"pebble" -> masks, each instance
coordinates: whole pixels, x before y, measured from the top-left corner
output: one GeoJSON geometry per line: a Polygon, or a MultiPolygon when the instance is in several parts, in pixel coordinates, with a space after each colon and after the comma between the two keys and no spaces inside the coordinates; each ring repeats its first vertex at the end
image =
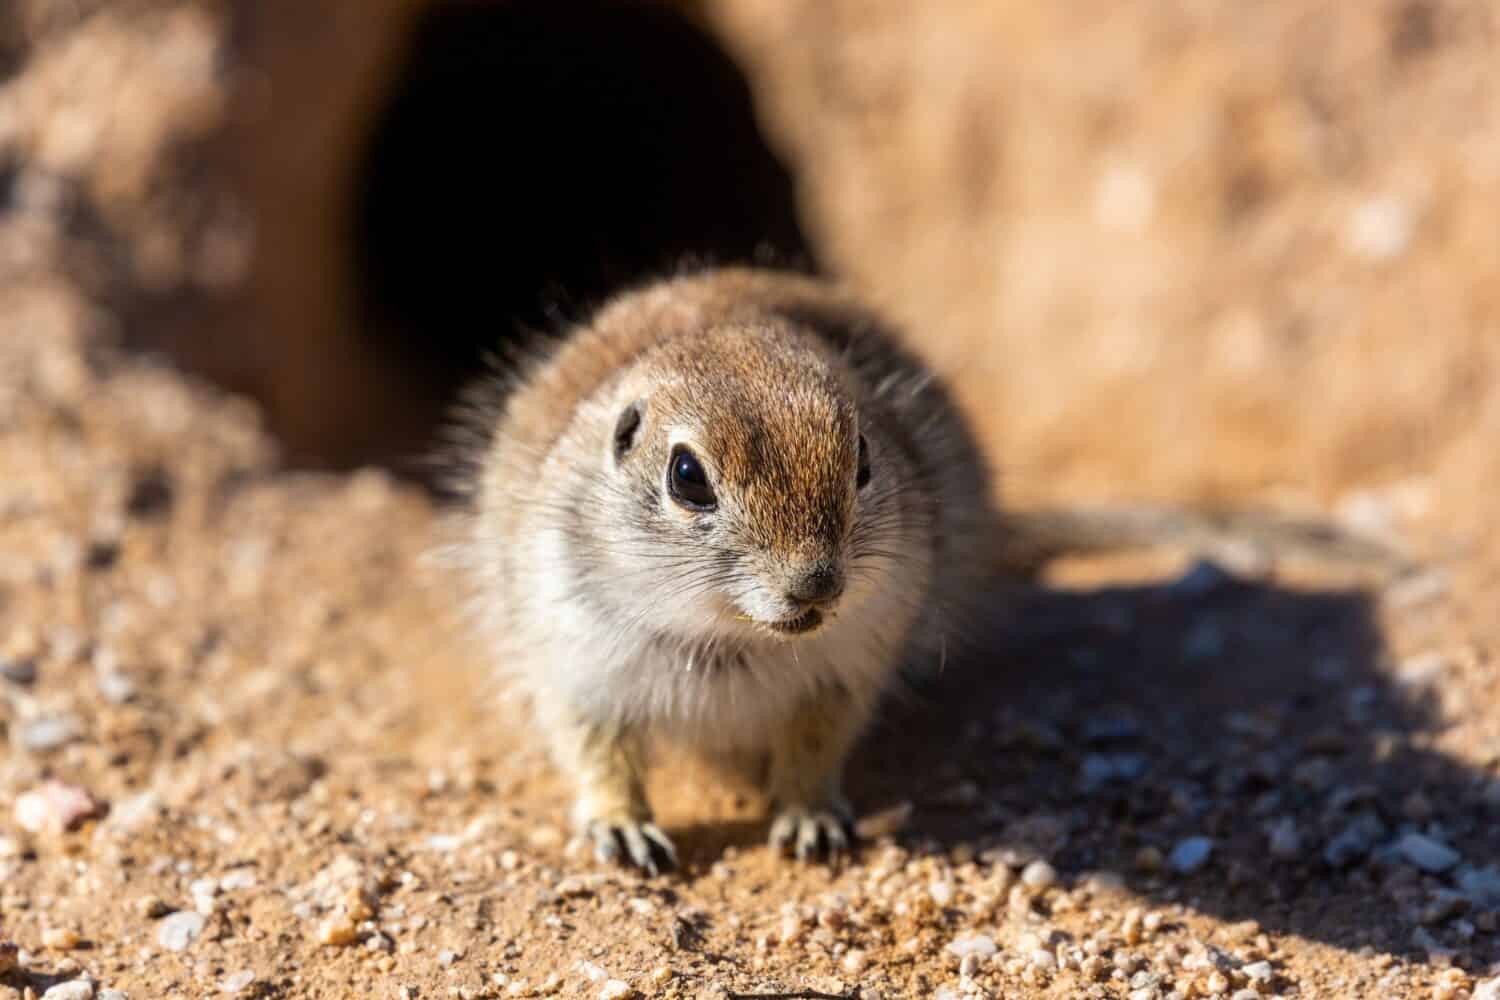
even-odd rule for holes
{"type": "Polygon", "coordinates": [[[20,746],[26,751],[36,753],[45,753],[57,750],[77,739],[82,728],[74,717],[66,715],[44,715],[23,723],[19,728],[18,735],[20,746]]]}
{"type": "Polygon", "coordinates": [[[939,881],[932,883],[929,887],[929,894],[934,903],[941,907],[949,905],[953,900],[955,892],[952,882],[939,881]]]}
{"type": "Polygon", "coordinates": [[[36,660],[29,658],[0,658],[0,677],[11,683],[22,686],[28,686],[34,684],[38,675],[36,660]]]}
{"type": "Polygon", "coordinates": [[[1370,198],[1358,205],[1350,216],[1345,234],[1346,245],[1355,254],[1376,261],[1388,261],[1401,255],[1411,241],[1416,225],[1415,215],[1410,205],[1404,200],[1396,196],[1387,195],[1370,198]]]}
{"type": "Polygon", "coordinates": [[[626,1000],[637,995],[635,990],[627,983],[618,979],[612,979],[605,982],[599,993],[599,1000],[626,1000]]]}
{"type": "Polygon", "coordinates": [[[101,806],[86,789],[53,780],[18,796],[13,807],[16,824],[28,832],[36,834],[44,833],[57,834],[73,830],[85,820],[97,816],[101,810],[101,806]]]}
{"type": "Polygon", "coordinates": [[[1235,577],[1227,570],[1211,560],[1199,560],[1177,579],[1168,585],[1169,592],[1174,596],[1189,600],[1201,598],[1235,583],[1235,577]]]}
{"type": "Polygon", "coordinates": [[[181,952],[189,948],[201,935],[206,925],[206,919],[202,914],[191,911],[182,911],[171,914],[162,921],[158,929],[158,943],[167,950],[181,952]]]}
{"type": "Polygon", "coordinates": [[[1301,857],[1303,850],[1302,838],[1293,819],[1288,816],[1272,824],[1268,832],[1268,850],[1271,856],[1279,860],[1290,861],[1301,857]]]}
{"type": "Polygon", "coordinates": [[[321,923],[317,928],[316,939],[320,944],[339,947],[348,945],[354,942],[358,936],[358,929],[354,921],[346,914],[340,914],[321,923]]]}
{"type": "Polygon", "coordinates": [[[955,939],[948,944],[947,949],[950,953],[962,959],[971,955],[987,958],[996,954],[998,950],[996,943],[990,936],[978,934],[955,939]]]}
{"type": "Polygon", "coordinates": [[[1213,841],[1207,837],[1196,836],[1184,839],[1174,846],[1167,859],[1169,866],[1178,873],[1187,874],[1197,871],[1209,860],[1213,850],[1213,841]]]}
{"type": "Polygon", "coordinates": [[[1494,909],[1500,907],[1500,870],[1493,867],[1480,868],[1464,867],[1458,871],[1456,880],[1459,890],[1465,894],[1475,906],[1494,909]]]}
{"type": "Polygon", "coordinates": [[[120,705],[131,701],[136,695],[137,687],[133,678],[126,674],[119,672],[112,671],[96,675],[96,684],[103,699],[111,704],[120,705]]]}
{"type": "Polygon", "coordinates": [[[81,944],[81,939],[77,932],[68,928],[49,928],[42,931],[41,940],[43,947],[51,950],[66,951],[75,949],[81,944]]]}
{"type": "Polygon", "coordinates": [[[1241,971],[1253,983],[1261,984],[1270,982],[1274,977],[1274,970],[1270,962],[1262,960],[1244,966],[1241,971]]]}
{"type": "Polygon", "coordinates": [[[1026,865],[1021,874],[1021,881],[1026,885],[1035,889],[1043,889],[1053,886],[1057,881],[1057,872],[1051,864],[1039,858],[1026,865]]]}
{"type": "Polygon", "coordinates": [[[1459,854],[1443,842],[1419,833],[1407,833],[1397,842],[1396,849],[1404,859],[1422,870],[1431,874],[1440,874],[1454,867],[1461,859],[1459,854]]]}
{"type": "Polygon", "coordinates": [[[1384,824],[1372,814],[1364,813],[1357,817],[1326,845],[1323,854],[1324,859],[1331,867],[1344,868],[1366,857],[1385,832],[1384,824]]]}
{"type": "Polygon", "coordinates": [[[233,994],[244,992],[254,985],[256,981],[256,974],[249,969],[226,977],[221,984],[221,988],[224,993],[233,994]]]}
{"type": "Polygon", "coordinates": [[[129,1000],[129,995],[122,991],[111,989],[107,989],[97,993],[96,1000],[129,1000]]]}
{"type": "Polygon", "coordinates": [[[840,963],[841,970],[850,975],[857,976],[863,973],[868,967],[868,960],[867,953],[861,949],[852,949],[844,955],[840,963]]]}
{"type": "Polygon", "coordinates": [[[1472,994],[1472,1000],[1500,1000],[1500,977],[1494,977],[1480,982],[1476,984],[1472,994]]]}
{"type": "Polygon", "coordinates": [[[963,957],[960,963],[959,972],[961,977],[967,979],[971,979],[977,974],[981,967],[982,963],[982,959],[976,954],[968,954],[963,957]]]}
{"type": "Polygon", "coordinates": [[[1092,791],[1111,783],[1130,783],[1140,778],[1148,770],[1145,756],[1139,753],[1123,752],[1106,754],[1091,754],[1085,757],[1081,766],[1081,784],[1086,791],[1092,791]]]}
{"type": "Polygon", "coordinates": [[[46,990],[43,996],[43,1000],[93,1000],[95,993],[93,985],[90,981],[80,979],[57,984],[46,990]]]}

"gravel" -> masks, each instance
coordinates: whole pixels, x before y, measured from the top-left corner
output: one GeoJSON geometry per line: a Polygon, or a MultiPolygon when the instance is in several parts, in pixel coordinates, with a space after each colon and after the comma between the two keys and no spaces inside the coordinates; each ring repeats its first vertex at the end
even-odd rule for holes
{"type": "Polygon", "coordinates": [[[158,928],[158,941],[161,946],[171,951],[181,952],[187,950],[201,935],[206,925],[206,919],[202,914],[192,911],[179,911],[164,918],[158,928]]]}
{"type": "Polygon", "coordinates": [[[1324,859],[1331,867],[1345,868],[1366,857],[1386,832],[1384,824],[1371,813],[1362,813],[1326,844],[1323,854],[1324,859]]]}
{"type": "Polygon", "coordinates": [[[1043,889],[1056,885],[1058,878],[1057,873],[1054,867],[1046,860],[1038,859],[1027,864],[1021,873],[1021,881],[1026,885],[1034,889],[1043,889]]]}
{"type": "Polygon", "coordinates": [[[92,1000],[95,996],[95,990],[91,981],[79,979],[57,984],[47,989],[43,996],[43,1000],[92,1000]]]}
{"type": "Polygon", "coordinates": [[[250,970],[245,970],[226,977],[221,984],[221,991],[228,994],[235,994],[243,992],[252,987],[256,981],[256,974],[250,970]]]}
{"type": "Polygon", "coordinates": [[[9,682],[21,686],[29,686],[35,683],[38,675],[38,669],[35,659],[28,657],[24,658],[0,658],[0,677],[9,682]]]}
{"type": "Polygon", "coordinates": [[[1202,868],[1211,857],[1214,845],[1210,838],[1202,836],[1193,836],[1185,839],[1177,843],[1168,856],[1167,863],[1175,871],[1182,874],[1189,874],[1202,868]]]}
{"type": "Polygon", "coordinates": [[[68,715],[43,715],[22,723],[18,731],[18,738],[21,748],[31,753],[49,753],[57,750],[77,740],[81,732],[81,725],[75,717],[68,715]]]}
{"type": "Polygon", "coordinates": [[[1407,833],[1400,838],[1395,845],[1396,849],[1403,858],[1420,869],[1431,874],[1442,874],[1455,866],[1461,861],[1461,855],[1446,844],[1434,838],[1417,833],[1407,833]]]}
{"type": "Polygon", "coordinates": [[[985,958],[991,957],[997,953],[998,949],[994,939],[987,935],[976,934],[958,938],[949,942],[947,949],[950,953],[961,958],[973,955],[985,958]]]}

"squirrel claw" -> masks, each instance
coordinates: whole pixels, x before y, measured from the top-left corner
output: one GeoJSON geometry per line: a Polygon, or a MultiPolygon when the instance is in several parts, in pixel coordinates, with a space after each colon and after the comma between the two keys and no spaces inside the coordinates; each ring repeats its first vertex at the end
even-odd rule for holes
{"type": "Polygon", "coordinates": [[[628,819],[610,820],[598,819],[587,823],[586,832],[593,844],[596,859],[601,863],[626,863],[639,869],[650,877],[676,867],[677,861],[675,849],[670,839],[653,822],[628,819]],[[623,859],[621,853],[622,845],[624,850],[623,859]]]}
{"type": "Polygon", "coordinates": [[[799,862],[825,858],[832,862],[840,861],[851,849],[853,841],[852,822],[848,817],[830,810],[786,809],[777,816],[770,829],[769,842],[772,848],[782,853],[791,852],[799,862]]]}

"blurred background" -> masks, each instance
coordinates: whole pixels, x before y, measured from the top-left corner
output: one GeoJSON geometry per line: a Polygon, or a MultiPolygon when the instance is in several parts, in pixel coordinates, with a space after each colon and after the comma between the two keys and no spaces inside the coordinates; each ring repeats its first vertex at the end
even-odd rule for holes
{"type": "Polygon", "coordinates": [[[1356,487],[1426,510],[1446,485],[1455,515],[1483,519],[1500,427],[1500,76],[1493,67],[1500,12],[1485,0],[1019,3],[984,0],[719,0],[681,3],[406,0],[210,2],[12,0],[0,17],[0,258],[6,326],[106,318],[121,338],[255,398],[289,457],[308,464],[407,463],[427,447],[443,405],[483,352],[520,331],[581,317],[609,291],[688,260],[760,260],[843,275],[865,290],[957,384],[1014,495],[1218,498],[1266,492],[1333,503],[1356,487]]]}

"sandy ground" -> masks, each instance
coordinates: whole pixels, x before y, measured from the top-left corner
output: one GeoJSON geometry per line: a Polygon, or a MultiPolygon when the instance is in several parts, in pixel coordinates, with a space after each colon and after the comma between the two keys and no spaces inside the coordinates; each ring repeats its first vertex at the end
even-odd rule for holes
{"type": "MultiPolygon", "coordinates": [[[[1239,576],[1176,553],[1065,564],[995,607],[985,654],[890,707],[856,758],[852,786],[867,846],[840,869],[796,865],[766,851],[756,798],[674,755],[653,776],[653,794],[685,857],[681,873],[650,879],[599,867],[569,844],[566,785],[548,768],[520,707],[485,682],[484,656],[457,627],[453,586],[425,560],[439,514],[426,494],[373,469],[335,477],[287,469],[253,405],[116,348],[126,290],[185,265],[205,287],[236,272],[235,240],[222,234],[185,251],[153,206],[178,203],[150,169],[158,130],[187,128],[212,109],[212,21],[190,10],[157,26],[149,47],[55,28],[54,62],[0,91],[6,196],[0,216],[0,853],[0,997],[160,997],[945,997],[1345,997],[1495,1000],[1500,994],[1500,625],[1500,551],[1475,526],[1492,507],[1483,479],[1410,466],[1343,467],[1317,490],[1243,489],[1236,501],[1284,506],[1371,530],[1421,556],[1425,569],[1395,583],[1323,566],[1287,565],[1239,576]],[[59,117],[44,83],[107,64],[133,83],[114,96],[150,110],[90,132],[87,101],[59,117]],[[106,154],[132,170],[91,172],[106,154]]],[[[1086,490],[1089,450],[1108,455],[1117,428],[1104,420],[1073,426],[1072,479],[1046,497],[1065,504],[1086,490]]],[[[1124,497],[1199,484],[1117,458],[1097,464],[1124,497]]],[[[1243,459],[1275,465],[1275,451],[1251,435],[1243,459]]]]}

